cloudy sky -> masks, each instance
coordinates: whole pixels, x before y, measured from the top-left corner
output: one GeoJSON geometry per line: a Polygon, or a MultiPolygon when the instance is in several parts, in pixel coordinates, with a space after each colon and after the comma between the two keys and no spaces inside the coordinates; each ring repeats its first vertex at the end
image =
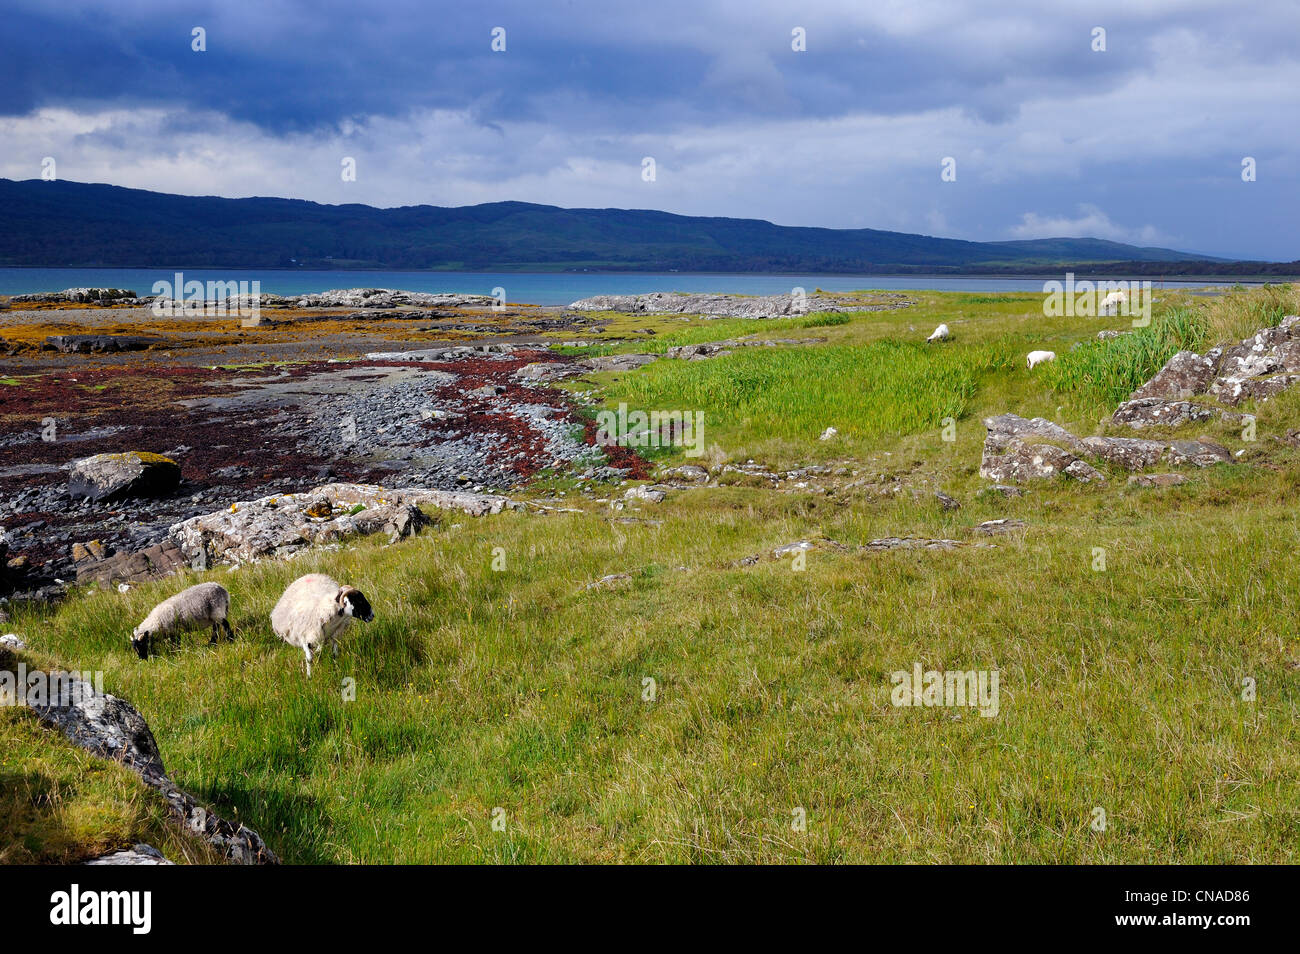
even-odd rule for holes
{"type": "Polygon", "coordinates": [[[1300,3],[1293,1],[1120,0],[801,0],[477,0],[473,3],[234,0],[197,4],[179,0],[6,0],[0,37],[0,177],[37,179],[44,156],[55,158],[58,177],[188,194],[279,195],[332,203],[462,205],[510,199],[576,207],[657,208],[679,213],[765,218],[782,224],[881,228],[979,240],[1085,235],[1227,256],[1284,260],[1300,259],[1300,3]],[[355,158],[356,181],[342,181],[343,157],[355,158]],[[941,181],[943,158],[955,159],[956,181],[941,181]],[[1242,181],[1243,158],[1254,159],[1256,181],[1242,181]],[[655,180],[641,176],[646,156],[655,158],[655,180]],[[204,29],[206,51],[194,51],[194,28],[204,29]],[[497,27],[504,29],[505,51],[491,49],[497,27]],[[1094,51],[1096,27],[1105,29],[1105,51],[1094,51]],[[795,28],[802,29],[806,50],[793,50],[795,28]]]}

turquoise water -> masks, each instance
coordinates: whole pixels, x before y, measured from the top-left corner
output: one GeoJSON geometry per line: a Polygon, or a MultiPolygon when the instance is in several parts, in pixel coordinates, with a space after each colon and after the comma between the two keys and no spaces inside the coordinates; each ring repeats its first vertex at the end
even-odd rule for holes
{"type": "MultiPolygon", "coordinates": [[[[598,294],[634,294],[660,291],[701,292],[764,295],[788,293],[795,287],[840,292],[863,289],[964,291],[975,293],[1042,292],[1044,282],[1053,276],[1030,279],[909,276],[891,276],[656,273],[520,273],[183,269],[185,281],[260,281],[263,293],[292,295],[337,288],[376,287],[425,292],[445,292],[491,295],[496,287],[504,288],[508,302],[559,306],[598,294]]],[[[152,294],[155,281],[173,282],[176,269],[68,268],[0,268],[0,295],[58,291],[70,287],[111,287],[132,289],[142,296],[152,294]]],[[[1211,282],[1156,282],[1156,287],[1203,287],[1211,282]]]]}

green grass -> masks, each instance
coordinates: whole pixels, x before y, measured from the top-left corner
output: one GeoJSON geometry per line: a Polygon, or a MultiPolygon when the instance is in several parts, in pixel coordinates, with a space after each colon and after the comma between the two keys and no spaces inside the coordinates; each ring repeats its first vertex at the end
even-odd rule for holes
{"type": "Polygon", "coordinates": [[[1060,394],[1067,396],[1076,407],[1087,411],[1098,412],[1113,408],[1154,375],[1177,352],[1183,350],[1204,351],[1207,347],[1209,324],[1204,312],[1188,307],[1177,307],[1155,315],[1150,324],[1115,338],[1082,342],[1043,367],[1043,376],[1048,385],[1060,394]]]}
{"type": "Polygon", "coordinates": [[[608,397],[641,409],[690,409],[704,412],[707,440],[741,435],[802,440],[815,439],[827,426],[834,426],[850,440],[865,441],[887,435],[908,435],[964,415],[982,376],[1012,366],[1018,358],[1008,343],[971,348],[947,349],[884,339],[864,346],[835,346],[773,349],[749,348],[707,361],[665,361],[652,364],[636,375],[624,378],[608,397]]]}
{"type": "MultiPolygon", "coordinates": [[[[151,844],[175,862],[215,863],[219,858],[210,848],[171,825],[162,795],[145,788],[132,771],[86,753],[56,733],[42,727],[29,711],[5,706],[0,709],[0,864],[58,863],[73,864],[142,842],[151,844]]],[[[15,671],[17,658],[0,650],[0,670],[15,671]]],[[[28,659],[29,668],[37,664],[28,659]]]]}
{"type": "MultiPolygon", "coordinates": [[[[231,589],[236,642],[213,647],[192,635],[145,664],[129,652],[129,629],[183,580],[76,595],[50,616],[19,615],[8,627],[73,669],[103,669],[107,691],[127,697],[147,716],[177,783],[254,828],[289,862],[734,862],[1295,863],[1299,847],[1300,569],[1290,555],[1300,543],[1300,452],[1270,439],[1300,424],[1300,395],[1285,395],[1260,407],[1258,443],[1215,434],[1245,457],[1166,491],[1042,482],[1018,500],[980,494],[981,416],[1005,411],[1047,416],[1089,434],[1089,381],[1065,384],[1023,367],[1024,351],[1046,346],[1064,356],[1114,319],[1045,319],[1034,295],[988,302],[920,292],[916,309],[862,315],[826,330],[826,344],[798,349],[749,349],[705,362],[658,362],[631,373],[596,376],[601,403],[704,411],[714,461],[829,462],[826,487],[713,486],[673,492],[664,504],[613,512],[599,490],[568,488],[569,513],[453,517],[394,547],[374,539],[281,562],[205,574],[231,589]],[[307,682],[300,653],[273,638],[266,617],[288,581],[319,569],[362,588],[378,618],[347,633],[339,660],[323,659],[307,682]],[[891,706],[892,671],[926,669],[999,670],[1000,714],[891,706]],[[859,553],[857,546],[891,535],[945,536],[971,544],[951,552],[859,553]],[[812,551],[802,572],[787,560],[737,561],[799,539],[836,540],[850,549],[812,551]],[[971,528],[996,516],[1025,520],[1025,532],[986,539],[971,528]],[[938,347],[921,341],[940,320],[950,323],[955,340],[938,347]],[[943,511],[932,490],[958,497],[961,510],[943,511]],[[1107,810],[1108,831],[1090,830],[1094,807],[1107,810]],[[807,811],[807,831],[791,830],[793,809],[807,811]],[[938,425],[945,415],[959,418],[950,442],[938,425]],[[609,574],[629,575],[597,589],[586,585],[609,574]],[[1242,699],[1244,678],[1255,680],[1257,698],[1242,699]],[[828,423],[845,439],[816,441],[828,423]]],[[[1231,296],[1204,305],[1206,335],[1253,307],[1231,296]]],[[[1151,355],[1202,325],[1186,315],[1161,321],[1151,355]]],[[[1172,293],[1164,309],[1202,307],[1172,293]]]]}

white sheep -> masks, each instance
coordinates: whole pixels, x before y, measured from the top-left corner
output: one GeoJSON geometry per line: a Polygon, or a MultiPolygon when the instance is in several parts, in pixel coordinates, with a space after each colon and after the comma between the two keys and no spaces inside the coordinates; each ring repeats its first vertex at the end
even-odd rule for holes
{"type": "Polygon", "coordinates": [[[310,574],[299,578],[289,585],[271,613],[271,622],[274,633],[291,645],[302,648],[306,657],[306,673],[310,678],[313,653],[318,654],[326,642],[333,646],[334,656],[339,655],[337,638],[355,617],[369,623],[374,617],[370,605],[362,593],[354,587],[341,585],[324,574],[310,574]]]}
{"type": "Polygon", "coordinates": [[[1125,301],[1125,296],[1123,292],[1119,291],[1110,291],[1100,304],[1098,312],[1099,316],[1116,316],[1119,312],[1119,308],[1125,301]]]}
{"type": "Polygon", "coordinates": [[[1054,361],[1056,357],[1055,351],[1034,350],[1027,355],[1028,370],[1032,370],[1037,364],[1054,361]]]}
{"type": "Polygon", "coordinates": [[[147,658],[151,639],[171,635],[186,629],[210,624],[212,632],[211,643],[216,644],[221,629],[233,641],[233,633],[227,621],[230,599],[228,591],[218,583],[208,582],[192,586],[158,604],[132,633],[131,644],[141,659],[147,658]]]}
{"type": "Polygon", "coordinates": [[[941,341],[949,339],[951,337],[949,329],[946,323],[941,323],[927,339],[927,342],[941,341]]]}

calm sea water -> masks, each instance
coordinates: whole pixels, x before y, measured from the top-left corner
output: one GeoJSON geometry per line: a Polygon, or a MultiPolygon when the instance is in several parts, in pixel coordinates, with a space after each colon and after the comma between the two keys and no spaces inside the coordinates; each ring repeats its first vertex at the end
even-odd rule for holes
{"type": "MultiPolygon", "coordinates": [[[[634,294],[664,291],[766,295],[788,293],[795,287],[840,292],[864,289],[905,290],[920,289],[984,293],[1041,292],[1048,276],[1036,279],[896,276],[652,273],[520,273],[183,269],[185,281],[260,281],[262,293],[292,295],[337,288],[376,287],[425,292],[443,292],[490,295],[497,286],[505,289],[508,302],[559,306],[598,294],[634,294]]],[[[132,289],[142,296],[151,294],[155,281],[172,281],[176,269],[68,268],[0,268],[0,295],[58,291],[70,287],[110,287],[132,289]]],[[[1211,282],[1163,282],[1157,287],[1204,287],[1211,282]]]]}

